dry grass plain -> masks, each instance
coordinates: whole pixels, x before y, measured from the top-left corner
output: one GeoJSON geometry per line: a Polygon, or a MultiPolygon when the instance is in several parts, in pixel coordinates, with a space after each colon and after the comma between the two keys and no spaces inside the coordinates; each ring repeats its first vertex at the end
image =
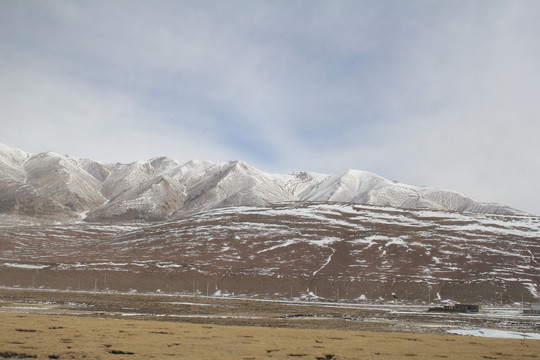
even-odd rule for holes
{"type": "Polygon", "coordinates": [[[540,340],[490,339],[448,335],[389,333],[337,330],[329,330],[210,325],[150,320],[130,320],[54,315],[0,313],[0,358],[74,359],[164,359],[168,358],[189,359],[262,359],[266,358],[329,359],[524,359],[540,357],[540,340]]]}
{"type": "Polygon", "coordinates": [[[540,340],[498,339],[450,335],[435,326],[414,327],[431,318],[426,317],[387,318],[374,311],[335,308],[225,299],[110,294],[66,293],[12,290],[0,290],[0,358],[73,359],[342,359],[532,359],[540,357],[540,340]],[[347,321],[342,316],[346,311],[366,321],[347,321]],[[301,310],[313,315],[310,319],[293,317],[301,310]],[[422,333],[417,329],[429,329],[429,333],[422,333]]]}

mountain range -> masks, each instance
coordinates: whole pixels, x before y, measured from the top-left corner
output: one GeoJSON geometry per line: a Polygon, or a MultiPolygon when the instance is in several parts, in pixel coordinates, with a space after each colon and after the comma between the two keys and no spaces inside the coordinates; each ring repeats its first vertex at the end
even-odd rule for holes
{"type": "Polygon", "coordinates": [[[287,174],[272,174],[261,171],[242,161],[214,162],[193,160],[183,164],[165,157],[160,157],[126,164],[105,162],[48,152],[33,154],[0,143],[0,213],[22,217],[29,217],[66,222],[77,220],[96,222],[137,221],[159,221],[177,219],[202,211],[233,206],[262,206],[289,202],[312,203],[330,202],[349,203],[408,209],[424,209],[519,216],[522,212],[504,205],[480,202],[458,192],[403,184],[361,170],[347,170],[331,175],[303,171],[287,174]]]}
{"type": "Polygon", "coordinates": [[[282,175],[265,173],[241,161],[222,162],[192,161],[183,164],[164,157],[124,164],[102,162],[49,152],[33,154],[0,144],[0,286],[65,289],[191,293],[198,294],[236,294],[268,298],[343,299],[354,301],[455,301],[501,303],[536,300],[540,295],[540,218],[503,205],[483,203],[456,192],[402,184],[364,171],[348,170],[332,175],[303,172],[282,175]]]}

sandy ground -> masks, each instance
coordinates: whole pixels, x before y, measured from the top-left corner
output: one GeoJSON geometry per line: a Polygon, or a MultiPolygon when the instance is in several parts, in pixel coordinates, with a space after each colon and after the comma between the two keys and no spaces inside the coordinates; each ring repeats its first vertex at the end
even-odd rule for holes
{"type": "MultiPolygon", "coordinates": [[[[385,310],[355,307],[264,302],[235,299],[192,298],[157,295],[94,294],[6,290],[0,292],[0,358],[75,359],[258,359],[266,358],[289,359],[532,359],[540,357],[540,340],[487,338],[445,334],[444,329],[459,320],[469,325],[487,326],[497,317],[484,321],[474,316],[464,319],[459,316],[448,319],[448,325],[430,316],[389,312],[385,310]]],[[[530,319],[527,326],[538,326],[538,319],[530,319]]]]}

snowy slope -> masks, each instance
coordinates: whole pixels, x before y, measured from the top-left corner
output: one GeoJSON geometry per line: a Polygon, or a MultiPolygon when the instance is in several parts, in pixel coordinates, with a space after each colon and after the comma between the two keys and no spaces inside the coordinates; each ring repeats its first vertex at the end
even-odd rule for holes
{"type": "Polygon", "coordinates": [[[282,175],[265,173],[242,161],[215,163],[207,161],[191,161],[185,164],[163,157],[126,164],[101,162],[88,159],[81,159],[52,152],[32,154],[0,144],[0,213],[18,215],[23,215],[67,221],[85,217],[90,221],[117,221],[140,220],[156,221],[179,218],[199,211],[231,206],[264,205],[288,202],[343,202],[400,208],[433,209],[480,213],[517,214],[521,213],[506,206],[479,202],[464,195],[451,191],[419,187],[398,183],[364,171],[348,170],[332,175],[303,172],[282,175]]]}
{"type": "Polygon", "coordinates": [[[0,180],[7,181],[24,181],[24,172],[22,168],[22,164],[30,157],[30,154],[18,149],[12,148],[6,145],[0,144],[0,180]]]}
{"type": "Polygon", "coordinates": [[[74,212],[80,212],[103,204],[106,200],[99,190],[100,182],[84,170],[78,160],[70,157],[60,155],[52,152],[35,155],[29,158],[23,165],[26,178],[26,183],[32,186],[41,194],[51,197],[61,204],[65,205],[74,212]]]}
{"type": "Polygon", "coordinates": [[[262,205],[279,202],[295,200],[294,197],[273,180],[272,177],[241,161],[233,161],[214,167],[215,170],[189,188],[185,209],[188,210],[204,210],[214,208],[241,205],[262,205]]]}

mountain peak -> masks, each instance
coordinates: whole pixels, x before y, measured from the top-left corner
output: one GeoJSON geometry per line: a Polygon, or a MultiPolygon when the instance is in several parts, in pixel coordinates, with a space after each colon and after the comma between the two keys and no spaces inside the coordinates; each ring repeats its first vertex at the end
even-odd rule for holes
{"type": "Polygon", "coordinates": [[[0,143],[0,160],[10,165],[21,164],[28,159],[31,155],[25,151],[5,145],[0,143]]]}

